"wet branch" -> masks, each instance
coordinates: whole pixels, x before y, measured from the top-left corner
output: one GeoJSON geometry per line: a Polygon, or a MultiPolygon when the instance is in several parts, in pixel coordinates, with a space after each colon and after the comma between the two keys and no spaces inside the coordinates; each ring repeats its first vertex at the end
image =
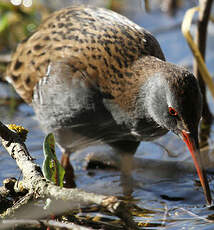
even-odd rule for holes
{"type": "MultiPolygon", "coordinates": [[[[3,220],[2,222],[7,228],[22,227],[30,226],[32,228],[39,228],[50,227],[53,229],[60,229],[67,230],[65,229],[80,230],[91,230],[91,228],[89,228],[74,224],[75,223],[64,223],[53,220],[45,220],[27,219],[21,219],[19,220],[3,220]]],[[[0,225],[0,230],[3,229],[0,225]]]]}
{"type": "MultiPolygon", "coordinates": [[[[8,129],[5,125],[0,122],[0,136],[2,140],[3,145],[13,159],[15,160],[23,175],[23,180],[17,184],[14,188],[18,193],[24,190],[28,190],[28,197],[32,195],[34,199],[43,198],[50,198],[53,203],[56,203],[54,210],[52,207],[52,213],[60,215],[59,214],[67,212],[75,209],[79,209],[80,207],[94,204],[102,207],[113,214],[121,218],[125,223],[128,229],[136,229],[136,225],[132,220],[132,218],[126,205],[121,201],[117,198],[113,196],[108,196],[100,195],[83,191],[84,190],[76,189],[60,188],[44,178],[40,167],[34,162],[27,149],[25,145],[22,141],[18,134],[8,129]]],[[[19,208],[19,206],[14,209],[13,208],[9,209],[6,215],[11,215],[15,210],[19,208]]]]}

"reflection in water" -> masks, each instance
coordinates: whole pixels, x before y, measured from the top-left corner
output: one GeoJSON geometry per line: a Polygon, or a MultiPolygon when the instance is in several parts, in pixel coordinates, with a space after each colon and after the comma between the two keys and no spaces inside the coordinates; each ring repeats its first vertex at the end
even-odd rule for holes
{"type": "MultiPolygon", "coordinates": [[[[193,164],[189,154],[186,150],[184,144],[175,136],[171,134],[167,134],[166,136],[158,140],[157,144],[149,142],[145,142],[140,145],[134,158],[132,160],[132,155],[126,155],[121,162],[119,154],[115,155],[109,146],[102,146],[90,147],[72,154],[71,161],[73,162],[76,173],[77,186],[85,190],[104,194],[121,196],[135,203],[138,208],[132,210],[136,220],[142,228],[149,227],[158,228],[161,226],[168,226],[179,229],[184,224],[198,225],[199,218],[191,215],[187,212],[191,212],[201,216],[212,215],[212,210],[209,210],[204,207],[205,202],[201,187],[194,185],[194,179],[197,178],[193,164]],[[96,156],[98,161],[103,160],[109,164],[114,166],[113,169],[106,170],[98,169],[90,169],[87,173],[84,169],[85,159],[91,152],[96,156]],[[124,174],[117,170],[115,170],[120,165],[124,174]],[[186,212],[180,210],[184,205],[186,212]],[[173,153],[173,157],[169,154],[167,150],[173,153]],[[174,155],[178,155],[177,159],[174,155]],[[196,204],[198,208],[195,210],[196,204]]],[[[22,111],[16,112],[15,117],[11,118],[7,117],[8,110],[1,106],[1,113],[4,117],[3,122],[8,123],[14,123],[24,125],[30,132],[26,143],[30,152],[41,166],[43,158],[42,149],[42,144],[44,136],[36,121],[32,118],[32,110],[27,106],[24,105],[18,108],[22,111]]],[[[13,176],[17,178],[20,173],[15,163],[7,154],[3,149],[0,154],[0,167],[3,172],[0,176],[0,182],[6,177],[13,176]]],[[[103,213],[103,217],[111,222],[113,218],[103,213]]],[[[212,167],[213,162],[207,158],[208,167],[212,167]]],[[[211,150],[204,149],[204,153],[209,153],[211,150]]],[[[200,224],[207,222],[200,219],[200,224]]],[[[213,184],[211,179],[210,184],[212,190],[213,184]]],[[[86,217],[89,213],[81,214],[86,217]]],[[[58,150],[58,157],[60,156],[58,150]]]]}

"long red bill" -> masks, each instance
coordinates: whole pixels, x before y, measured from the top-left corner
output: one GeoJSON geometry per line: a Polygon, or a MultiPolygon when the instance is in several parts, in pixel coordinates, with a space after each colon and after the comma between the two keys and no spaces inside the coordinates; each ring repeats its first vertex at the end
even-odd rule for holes
{"type": "Polygon", "coordinates": [[[212,201],[211,192],[210,194],[209,182],[208,184],[206,173],[203,167],[199,149],[196,146],[196,144],[194,138],[191,137],[189,133],[184,130],[182,130],[183,141],[185,142],[192,156],[194,164],[198,174],[203,190],[208,204],[211,205],[212,201]]]}

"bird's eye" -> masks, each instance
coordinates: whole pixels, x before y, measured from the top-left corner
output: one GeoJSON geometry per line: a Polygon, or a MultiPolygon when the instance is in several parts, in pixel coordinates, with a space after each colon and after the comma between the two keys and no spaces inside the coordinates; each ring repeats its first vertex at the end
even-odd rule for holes
{"type": "Polygon", "coordinates": [[[174,108],[170,107],[169,108],[169,114],[172,116],[177,116],[178,114],[176,110],[174,108]]]}

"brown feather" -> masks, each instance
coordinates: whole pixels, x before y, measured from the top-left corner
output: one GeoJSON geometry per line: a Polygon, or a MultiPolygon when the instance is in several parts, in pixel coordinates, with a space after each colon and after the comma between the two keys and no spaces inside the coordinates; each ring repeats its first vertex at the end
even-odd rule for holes
{"type": "Polygon", "coordinates": [[[26,102],[30,103],[32,100],[33,90],[37,82],[46,75],[48,64],[67,60],[66,61],[69,65],[74,73],[78,70],[85,71],[89,77],[103,93],[111,94],[116,99],[118,104],[128,109],[128,105],[123,103],[130,103],[134,99],[135,91],[130,95],[130,90],[138,91],[138,81],[144,79],[138,75],[137,68],[142,68],[142,64],[138,65],[138,59],[144,56],[149,55],[154,56],[160,59],[164,60],[164,56],[157,41],[150,33],[129,20],[125,17],[111,11],[104,9],[89,7],[79,6],[60,10],[52,14],[45,20],[34,34],[19,45],[12,58],[12,61],[7,70],[7,75],[17,91],[26,102]],[[127,97],[126,102],[120,98],[127,97]],[[133,98],[128,100],[129,95],[133,98]]]}

